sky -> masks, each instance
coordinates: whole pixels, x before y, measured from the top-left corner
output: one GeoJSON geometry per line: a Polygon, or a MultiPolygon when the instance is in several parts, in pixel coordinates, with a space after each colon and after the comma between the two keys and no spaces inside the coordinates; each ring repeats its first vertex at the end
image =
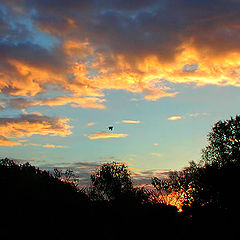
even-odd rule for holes
{"type": "Polygon", "coordinates": [[[154,176],[160,176],[171,170],[179,170],[187,166],[189,161],[198,161],[201,157],[201,151],[207,143],[207,134],[216,121],[226,119],[239,114],[240,92],[240,0],[133,0],[129,1],[119,0],[43,0],[39,1],[25,0],[0,0],[0,157],[29,161],[34,165],[44,169],[58,168],[63,169],[70,168],[79,175],[82,182],[86,183],[90,171],[105,162],[120,161],[128,165],[138,183],[144,183],[154,176]],[[109,130],[108,126],[113,126],[113,131],[109,130]]]}

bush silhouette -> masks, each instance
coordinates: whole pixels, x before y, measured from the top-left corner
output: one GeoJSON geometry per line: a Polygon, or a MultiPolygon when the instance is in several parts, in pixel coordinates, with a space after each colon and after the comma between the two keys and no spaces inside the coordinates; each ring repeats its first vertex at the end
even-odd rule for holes
{"type": "Polygon", "coordinates": [[[43,203],[47,201],[48,203],[57,201],[73,201],[80,198],[87,199],[87,197],[78,191],[78,189],[74,185],[60,180],[47,172],[33,166],[28,163],[22,164],[18,164],[13,161],[6,158],[1,160],[0,161],[0,174],[1,190],[3,194],[3,198],[9,199],[13,199],[17,197],[19,201],[24,201],[28,200],[41,202],[43,203]]]}
{"type": "MultiPolygon", "coordinates": [[[[62,226],[63,215],[67,219],[67,215],[74,221],[74,215],[70,212],[74,212],[77,214],[79,211],[87,220],[88,216],[88,211],[87,209],[89,204],[88,197],[74,186],[72,184],[62,181],[48,173],[47,171],[43,171],[27,163],[23,164],[19,164],[6,158],[0,160],[0,170],[1,212],[1,235],[5,233],[8,237],[12,234],[16,233],[21,235],[27,226],[28,235],[34,228],[42,228],[41,233],[38,234],[46,234],[58,236],[59,232],[55,229],[62,226]]],[[[69,235],[69,233],[64,230],[69,223],[66,221],[61,231],[61,235],[69,235]]]]}

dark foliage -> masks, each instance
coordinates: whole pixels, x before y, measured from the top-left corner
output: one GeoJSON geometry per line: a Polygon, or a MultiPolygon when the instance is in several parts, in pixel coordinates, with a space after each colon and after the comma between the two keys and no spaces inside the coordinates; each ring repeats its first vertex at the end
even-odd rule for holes
{"type": "Polygon", "coordinates": [[[126,192],[130,191],[133,187],[132,181],[128,170],[126,165],[119,163],[118,163],[112,162],[114,163],[107,163],[102,165],[96,170],[94,174],[91,175],[92,189],[96,194],[100,195],[103,199],[114,200],[118,198],[126,192]]]}
{"type": "Polygon", "coordinates": [[[212,237],[223,234],[225,231],[234,238],[239,232],[234,220],[240,213],[240,209],[238,197],[237,198],[240,185],[240,115],[229,120],[217,122],[208,135],[208,139],[209,143],[202,152],[202,159],[199,163],[190,162],[189,166],[180,171],[171,173],[168,178],[164,179],[153,178],[152,182],[157,191],[166,194],[182,192],[184,197],[183,206],[184,213],[192,217],[193,221],[193,229],[204,225],[205,229],[212,233],[212,237]],[[214,230],[213,222],[219,228],[214,230]]]}
{"type": "Polygon", "coordinates": [[[105,200],[119,202],[126,202],[129,204],[141,204],[144,202],[148,201],[148,193],[142,188],[137,187],[133,187],[133,183],[131,178],[131,174],[129,171],[127,166],[122,163],[112,162],[103,164],[98,168],[96,170],[91,176],[91,180],[92,186],[91,184],[89,195],[92,200],[105,200]]]}
{"type": "Polygon", "coordinates": [[[89,201],[86,195],[80,191],[73,185],[66,182],[62,181],[48,173],[47,171],[43,171],[27,163],[23,164],[18,164],[13,161],[6,158],[0,160],[0,171],[1,213],[1,235],[9,237],[16,234],[26,236],[34,233],[41,237],[42,237],[46,234],[53,236],[64,236],[74,234],[65,230],[72,224],[75,225],[73,215],[81,212],[83,218],[88,216],[89,209],[85,208],[89,205],[89,201]]]}
{"type": "MultiPolygon", "coordinates": [[[[121,188],[119,188],[119,183],[114,181],[117,187],[117,191],[107,192],[110,199],[102,199],[98,197],[90,199],[91,192],[79,189],[65,178],[62,181],[63,174],[57,170],[52,175],[33,166],[28,163],[24,164],[20,164],[8,159],[0,159],[0,166],[1,215],[1,221],[0,226],[1,234],[4,238],[19,237],[29,238],[33,236],[48,238],[72,238],[81,235],[80,239],[83,238],[94,239],[98,238],[109,239],[133,239],[145,237],[168,236],[171,229],[174,228],[171,235],[175,237],[186,228],[181,227],[180,218],[175,207],[159,204],[157,205],[147,201],[148,197],[145,191],[140,188],[134,188],[126,166],[114,163],[110,164],[105,173],[108,174],[109,169],[114,169],[112,178],[108,179],[106,183],[112,186],[110,182],[114,180],[116,176],[125,176],[119,178],[121,183],[121,188]],[[156,229],[162,229],[160,234],[156,229]]],[[[96,171],[96,177],[98,177],[99,170],[105,168],[104,166],[96,171]]],[[[95,187],[100,186],[95,184],[95,187]]]]}

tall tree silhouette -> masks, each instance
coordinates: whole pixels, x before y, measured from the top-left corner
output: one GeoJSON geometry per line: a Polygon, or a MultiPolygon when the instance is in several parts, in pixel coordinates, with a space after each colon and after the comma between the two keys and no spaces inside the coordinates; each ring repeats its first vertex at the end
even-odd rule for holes
{"type": "Polygon", "coordinates": [[[240,181],[239,177],[240,171],[240,115],[228,120],[216,122],[208,135],[208,144],[202,151],[202,159],[198,162],[190,162],[189,166],[180,171],[170,174],[167,179],[162,179],[154,178],[152,182],[156,189],[167,194],[175,194],[181,192],[183,206],[189,205],[197,207],[206,206],[210,206],[225,209],[233,209],[237,207],[236,201],[232,201],[231,195],[233,195],[239,187],[240,181]]]}
{"type": "Polygon", "coordinates": [[[240,116],[236,116],[235,118],[231,118],[228,120],[223,121],[219,121],[214,125],[208,136],[209,145],[203,150],[202,159],[206,165],[217,165],[220,167],[226,164],[230,164],[240,165],[240,116]]]}
{"type": "Polygon", "coordinates": [[[131,190],[133,187],[133,185],[129,170],[125,164],[121,163],[111,162],[113,163],[106,163],[100,166],[95,172],[95,173],[90,176],[92,184],[92,188],[94,192],[101,196],[105,199],[109,200],[113,200],[117,199],[120,195],[127,191],[131,190]]]}

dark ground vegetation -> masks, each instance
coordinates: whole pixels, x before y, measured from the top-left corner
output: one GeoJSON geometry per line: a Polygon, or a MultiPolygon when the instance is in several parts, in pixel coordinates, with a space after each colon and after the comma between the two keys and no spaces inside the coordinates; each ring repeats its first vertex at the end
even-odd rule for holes
{"type": "Polygon", "coordinates": [[[27,163],[21,164],[5,158],[0,160],[0,171],[1,211],[0,234],[3,240],[14,236],[34,239],[38,237],[61,239],[67,238],[84,239],[94,239],[98,238],[107,239],[196,239],[201,237],[205,239],[216,239],[224,235],[231,239],[239,239],[240,234],[239,221],[240,211],[238,194],[240,183],[240,116],[228,120],[216,122],[208,136],[209,143],[203,151],[201,161],[197,163],[190,161],[189,166],[178,172],[172,172],[166,179],[153,178],[152,183],[155,190],[151,191],[134,186],[130,174],[126,165],[114,162],[101,165],[91,176],[91,187],[84,189],[79,188],[74,181],[70,181],[71,172],[67,172],[64,179],[56,169],[53,174],[37,168],[27,163]],[[156,198],[156,193],[160,196],[171,194],[181,197],[182,213],[175,206],[167,205],[167,203],[156,198]]]}

